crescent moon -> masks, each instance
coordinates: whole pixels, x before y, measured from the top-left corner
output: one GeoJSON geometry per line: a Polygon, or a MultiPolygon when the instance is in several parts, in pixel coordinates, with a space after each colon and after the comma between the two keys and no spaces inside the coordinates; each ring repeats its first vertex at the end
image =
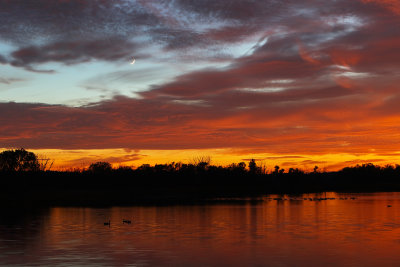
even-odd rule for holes
{"type": "Polygon", "coordinates": [[[132,61],[130,64],[133,65],[135,62],[136,61],[134,57],[132,61]]]}

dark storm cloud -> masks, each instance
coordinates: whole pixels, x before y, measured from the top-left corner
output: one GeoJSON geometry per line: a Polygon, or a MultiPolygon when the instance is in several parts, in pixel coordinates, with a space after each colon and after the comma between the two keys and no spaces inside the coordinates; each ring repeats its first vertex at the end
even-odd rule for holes
{"type": "Polygon", "coordinates": [[[12,61],[9,63],[14,66],[27,66],[29,67],[34,64],[49,62],[59,62],[67,65],[85,62],[92,60],[92,59],[109,61],[130,60],[133,53],[136,49],[137,46],[133,43],[122,39],[108,39],[104,40],[97,40],[69,42],[64,42],[54,43],[43,46],[31,46],[20,49],[12,53],[12,61]]]}
{"type": "Polygon", "coordinates": [[[99,0],[90,1],[68,0],[48,0],[26,1],[18,0],[14,1],[0,0],[0,25],[1,39],[18,47],[13,54],[16,58],[7,60],[15,66],[36,69],[25,63],[30,62],[38,64],[66,59],[67,64],[79,63],[88,58],[95,58],[105,60],[120,59],[120,55],[115,55],[116,51],[133,45],[132,39],[148,39],[141,41],[143,46],[150,43],[161,45],[166,51],[182,51],[182,49],[198,48],[206,50],[199,57],[209,57],[211,61],[217,53],[204,53],[208,51],[222,49],[226,45],[243,42],[247,37],[260,32],[270,33],[275,30],[283,27],[290,32],[294,27],[299,31],[305,31],[310,25],[310,21],[315,21],[315,13],[320,4],[316,0],[301,4],[291,1],[284,3],[277,1],[135,1],[115,0],[111,1],[99,0]],[[298,12],[302,9],[310,10],[309,14],[305,12],[298,12]],[[123,48],[118,47],[118,42],[122,42],[123,48]],[[92,45],[97,52],[91,52],[92,45]],[[49,50],[43,52],[37,50],[49,50]]]}
{"type": "MultiPolygon", "coordinates": [[[[68,64],[80,63],[91,58],[106,60],[118,60],[124,56],[127,48],[137,52],[137,48],[132,39],[146,37],[141,44],[160,44],[166,51],[183,53],[182,49],[187,49],[186,53],[190,55],[190,49],[204,49],[203,53],[199,53],[199,58],[207,57],[211,60],[228,45],[245,41],[248,37],[255,34],[273,37],[284,33],[287,37],[277,39],[290,41],[284,45],[287,49],[281,48],[281,55],[291,51],[294,38],[303,41],[306,46],[345,32],[350,27],[342,25],[330,25],[328,20],[336,20],[335,16],[354,16],[373,22],[377,3],[364,3],[357,1],[320,1],[314,0],[305,2],[291,1],[241,1],[237,0],[229,1],[138,1],[116,0],[109,1],[101,0],[86,1],[72,0],[42,0],[32,1],[18,0],[12,1],[0,0],[0,39],[14,44],[19,47],[13,53],[14,58],[7,60],[15,66],[35,70],[41,68],[32,67],[29,63],[37,64],[64,61],[68,64]],[[119,55],[117,50],[124,50],[119,55]]],[[[386,6],[381,6],[380,12],[384,12],[386,6]]]]}
{"type": "Polygon", "coordinates": [[[71,0],[1,0],[0,3],[0,30],[2,33],[1,38],[22,44],[29,44],[33,41],[52,42],[72,40],[91,37],[97,39],[105,35],[126,35],[133,31],[138,27],[149,25],[157,25],[158,20],[138,5],[133,6],[128,3],[131,1],[113,0],[95,0],[91,1],[71,0]]]}
{"type": "MultiPolygon", "coordinates": [[[[158,3],[151,4],[148,0],[145,4],[134,1],[114,0],[110,1],[100,0],[89,1],[71,0],[42,0],[32,1],[18,0],[14,1],[0,0],[0,39],[13,43],[23,49],[30,49],[35,42],[37,48],[51,46],[55,44],[64,44],[88,42],[97,40],[125,38],[128,43],[129,39],[141,37],[145,35],[152,41],[165,45],[166,48],[175,49],[196,44],[200,39],[199,34],[178,25],[168,25],[169,17],[160,17],[152,7],[164,8],[158,3]]],[[[110,41],[110,48],[116,48],[110,41]]]]}

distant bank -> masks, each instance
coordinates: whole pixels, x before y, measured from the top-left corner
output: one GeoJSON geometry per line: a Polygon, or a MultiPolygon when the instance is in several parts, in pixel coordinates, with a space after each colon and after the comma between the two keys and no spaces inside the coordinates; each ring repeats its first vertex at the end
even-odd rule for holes
{"type": "Polygon", "coordinates": [[[233,164],[227,167],[215,166],[205,163],[196,165],[176,163],[152,166],[147,165],[134,169],[125,167],[116,169],[105,167],[76,171],[46,171],[42,170],[28,171],[0,171],[0,206],[25,205],[89,206],[100,206],[160,204],[189,204],[210,201],[220,198],[231,198],[248,197],[256,199],[267,194],[292,194],[311,193],[328,191],[347,192],[400,191],[400,166],[388,166],[382,167],[371,164],[358,165],[354,167],[348,167],[336,172],[321,172],[315,171],[307,173],[298,169],[292,169],[286,172],[276,168],[274,172],[264,173],[257,165],[250,162],[250,168],[243,164],[233,164]]]}

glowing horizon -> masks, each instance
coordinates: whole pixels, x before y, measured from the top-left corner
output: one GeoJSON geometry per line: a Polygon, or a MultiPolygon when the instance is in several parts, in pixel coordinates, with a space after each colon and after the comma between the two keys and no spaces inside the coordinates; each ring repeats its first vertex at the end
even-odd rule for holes
{"type": "Polygon", "coordinates": [[[367,154],[363,155],[341,154],[303,155],[296,154],[290,155],[259,153],[249,153],[245,151],[226,149],[179,150],[141,150],[131,151],[124,149],[100,149],[78,150],[38,149],[28,150],[35,153],[41,159],[50,159],[48,164],[53,163],[51,170],[64,170],[83,169],[88,168],[91,163],[101,161],[110,162],[115,169],[121,166],[126,166],[136,168],[144,164],[149,164],[153,166],[157,164],[168,164],[173,162],[190,163],[194,163],[196,158],[209,157],[211,160],[210,164],[218,166],[227,166],[233,163],[245,162],[247,164],[251,159],[255,159],[258,166],[265,168],[269,172],[273,171],[275,166],[279,166],[287,171],[290,168],[298,168],[310,173],[316,165],[320,171],[335,171],[347,167],[371,163],[381,166],[391,165],[393,166],[397,164],[397,160],[400,155],[400,151],[390,156],[386,155],[367,154]]]}

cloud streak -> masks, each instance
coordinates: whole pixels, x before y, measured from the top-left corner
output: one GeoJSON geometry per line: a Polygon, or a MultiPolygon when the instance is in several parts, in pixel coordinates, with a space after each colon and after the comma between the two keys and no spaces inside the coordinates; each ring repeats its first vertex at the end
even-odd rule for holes
{"type": "Polygon", "coordinates": [[[123,60],[128,61],[133,55],[138,46],[131,42],[121,39],[107,39],[105,40],[95,40],[87,41],[83,40],[74,42],[62,42],[50,44],[43,46],[33,46],[25,47],[11,53],[12,58],[9,62],[12,66],[19,67],[24,67],[28,70],[33,70],[32,65],[35,65],[43,63],[55,62],[67,65],[77,64],[94,60],[100,60],[113,62],[123,60]]]}

